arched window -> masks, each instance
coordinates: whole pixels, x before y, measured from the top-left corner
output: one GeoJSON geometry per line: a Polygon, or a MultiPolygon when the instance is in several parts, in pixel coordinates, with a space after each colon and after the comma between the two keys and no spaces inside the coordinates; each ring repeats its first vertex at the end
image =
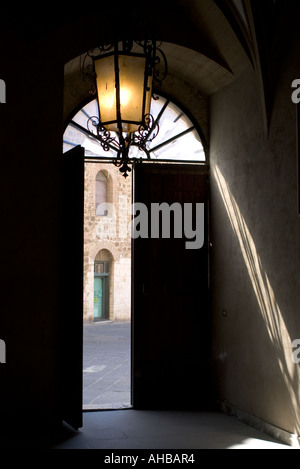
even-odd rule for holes
{"type": "MultiPolygon", "coordinates": [[[[159,126],[159,133],[152,141],[147,142],[147,150],[151,160],[156,161],[206,162],[206,156],[204,147],[199,132],[195,124],[187,114],[177,105],[168,99],[157,95],[157,99],[152,99],[151,104],[151,113],[155,120],[159,126]]],[[[87,128],[87,121],[90,117],[95,116],[99,117],[98,112],[97,100],[94,99],[79,110],[71,119],[65,130],[63,138],[63,151],[66,152],[75,146],[80,145],[85,148],[85,156],[87,157],[113,160],[116,156],[116,152],[112,149],[108,151],[104,151],[99,140],[87,128]]],[[[130,157],[147,158],[147,155],[134,146],[130,148],[130,157]]]]}
{"type": "Polygon", "coordinates": [[[103,171],[99,171],[97,174],[95,184],[95,215],[98,216],[107,216],[108,212],[107,207],[107,190],[108,192],[107,183],[107,178],[103,171]]]}

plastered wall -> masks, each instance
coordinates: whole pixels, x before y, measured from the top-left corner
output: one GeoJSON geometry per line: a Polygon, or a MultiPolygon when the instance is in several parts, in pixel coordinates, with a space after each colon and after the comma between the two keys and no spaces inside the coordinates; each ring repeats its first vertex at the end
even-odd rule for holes
{"type": "Polygon", "coordinates": [[[283,62],[273,109],[272,119],[268,134],[264,132],[262,103],[254,71],[250,68],[234,83],[213,96],[211,100],[211,149],[210,153],[211,173],[211,293],[212,308],[213,368],[219,402],[227,404],[291,433],[299,435],[300,425],[300,368],[292,359],[292,341],[300,336],[300,270],[300,219],[297,212],[297,174],[295,106],[291,101],[291,83],[297,73],[296,50],[291,50],[283,62]]]}

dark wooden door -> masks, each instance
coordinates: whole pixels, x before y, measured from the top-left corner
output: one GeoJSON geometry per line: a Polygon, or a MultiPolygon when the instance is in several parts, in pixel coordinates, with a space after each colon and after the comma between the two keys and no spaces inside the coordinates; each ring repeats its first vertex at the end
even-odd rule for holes
{"type": "Polygon", "coordinates": [[[76,429],[82,427],[82,374],[83,320],[83,240],[84,220],[83,215],[84,193],[84,149],[79,146],[62,155],[61,242],[60,290],[61,294],[59,323],[60,331],[60,354],[59,358],[60,374],[60,387],[59,392],[60,396],[61,418],[76,429]]]}
{"type": "MultiPolygon", "coordinates": [[[[169,238],[163,238],[161,232],[159,238],[139,237],[133,240],[133,345],[132,349],[133,365],[133,408],[158,409],[211,409],[212,401],[210,374],[210,329],[208,283],[208,176],[200,166],[144,164],[136,166],[134,173],[134,202],[146,205],[148,209],[149,235],[153,221],[152,204],[166,203],[170,206],[174,203],[181,203],[183,215],[185,204],[193,204],[193,228],[196,232],[196,210],[200,203],[204,209],[204,238],[199,249],[187,249],[186,242],[191,240],[191,233],[188,229],[187,236],[183,227],[181,239],[172,228],[174,219],[170,218],[171,233],[169,238]]],[[[200,241],[200,229],[198,235],[200,241]]]]}

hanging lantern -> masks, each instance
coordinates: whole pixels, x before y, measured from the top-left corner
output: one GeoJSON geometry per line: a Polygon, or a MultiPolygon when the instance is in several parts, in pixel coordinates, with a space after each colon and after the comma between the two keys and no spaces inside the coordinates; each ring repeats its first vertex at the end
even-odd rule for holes
{"type": "Polygon", "coordinates": [[[117,156],[114,162],[126,178],[131,169],[128,165],[132,162],[129,156],[130,145],[134,145],[147,153],[146,142],[154,139],[158,132],[158,127],[150,113],[153,79],[155,75],[156,54],[157,50],[155,41],[136,42],[142,51],[138,52],[132,51],[133,41],[122,43],[121,50],[118,43],[114,44],[113,51],[100,54],[96,56],[92,54],[99,110],[99,119],[95,117],[89,118],[88,127],[90,131],[96,130],[97,136],[104,150],[108,151],[110,149],[116,150],[117,156]]]}

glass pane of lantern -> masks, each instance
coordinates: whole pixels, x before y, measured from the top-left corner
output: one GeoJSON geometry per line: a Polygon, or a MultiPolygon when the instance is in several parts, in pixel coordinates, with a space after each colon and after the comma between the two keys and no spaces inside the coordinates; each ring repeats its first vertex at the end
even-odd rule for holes
{"type": "Polygon", "coordinates": [[[114,55],[110,55],[96,60],[94,62],[97,84],[98,98],[100,113],[100,119],[107,129],[107,130],[117,131],[116,118],[117,120],[116,111],[116,93],[115,82],[114,59],[114,55]],[[108,122],[115,122],[112,124],[105,124],[108,122]]]}
{"type": "MultiPolygon", "coordinates": [[[[143,95],[145,70],[146,58],[137,56],[119,55],[119,68],[120,90],[121,117],[122,121],[136,122],[138,124],[123,124],[123,132],[132,132],[136,131],[143,120],[143,95]]],[[[150,101],[148,98],[148,104],[150,101]]]]}

